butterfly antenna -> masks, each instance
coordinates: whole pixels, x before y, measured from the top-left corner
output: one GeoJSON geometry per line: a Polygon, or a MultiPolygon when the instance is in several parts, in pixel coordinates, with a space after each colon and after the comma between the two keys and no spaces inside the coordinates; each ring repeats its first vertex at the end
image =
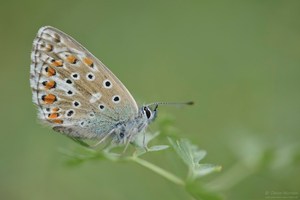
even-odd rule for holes
{"type": "Polygon", "coordinates": [[[178,106],[190,105],[194,105],[194,102],[193,101],[190,101],[186,102],[156,102],[146,105],[149,106],[155,105],[156,107],[153,109],[156,110],[158,106],[159,105],[172,105],[176,106],[180,105],[178,106]]]}

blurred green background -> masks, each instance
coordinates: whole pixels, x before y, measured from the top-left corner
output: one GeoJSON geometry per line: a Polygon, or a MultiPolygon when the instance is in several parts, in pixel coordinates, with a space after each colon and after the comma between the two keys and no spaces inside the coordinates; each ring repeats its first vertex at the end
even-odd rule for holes
{"type": "MultiPolygon", "coordinates": [[[[0,165],[0,199],[119,199],[191,199],[182,189],[145,169],[130,163],[90,162],[71,168],[64,165],[65,158],[57,149],[62,148],[68,149],[76,145],[70,140],[37,123],[36,110],[31,101],[31,92],[29,84],[30,54],[32,43],[37,31],[41,26],[50,25],[61,29],[84,45],[99,58],[120,78],[140,104],[156,101],[176,101],[195,100],[196,106],[180,109],[161,106],[159,115],[172,115],[182,137],[187,137],[209,153],[205,161],[222,165],[224,171],[202,179],[204,183],[213,180],[216,185],[223,181],[221,192],[228,199],[266,199],[266,192],[300,192],[300,135],[300,1],[264,1],[84,1],[75,0],[71,1],[16,1],[12,0],[0,2],[0,23],[1,64],[0,83],[1,90],[0,119],[1,126],[0,165]]],[[[149,160],[167,169],[184,172],[184,166],[174,166],[174,162],[170,162],[170,154],[166,153],[149,156],[149,160]]],[[[152,131],[158,130],[154,124],[152,131]]]]}

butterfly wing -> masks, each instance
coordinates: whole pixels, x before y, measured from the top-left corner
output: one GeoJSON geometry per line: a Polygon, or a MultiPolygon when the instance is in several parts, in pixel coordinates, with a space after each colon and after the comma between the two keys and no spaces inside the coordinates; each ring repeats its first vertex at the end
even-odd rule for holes
{"type": "Polygon", "coordinates": [[[38,33],[33,43],[33,49],[31,55],[31,75],[30,80],[33,97],[33,102],[37,105],[40,119],[55,130],[63,133],[72,137],[83,138],[102,138],[115,127],[118,122],[130,120],[137,115],[138,111],[137,105],[131,94],[116,76],[99,60],[80,44],[68,35],[57,29],[52,27],[47,26],[39,29],[38,33]]]}

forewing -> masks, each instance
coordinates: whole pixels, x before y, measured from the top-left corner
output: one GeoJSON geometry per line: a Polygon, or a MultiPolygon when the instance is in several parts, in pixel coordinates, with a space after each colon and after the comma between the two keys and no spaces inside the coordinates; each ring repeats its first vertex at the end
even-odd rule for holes
{"type": "Polygon", "coordinates": [[[136,116],[138,111],[137,104],[127,89],[115,75],[99,60],[86,49],[71,37],[59,30],[48,26],[40,28],[33,44],[33,49],[31,55],[31,75],[30,79],[33,96],[33,102],[37,105],[40,119],[58,131],[73,137],[84,138],[100,138],[114,128],[118,122],[128,120],[136,116]]]}

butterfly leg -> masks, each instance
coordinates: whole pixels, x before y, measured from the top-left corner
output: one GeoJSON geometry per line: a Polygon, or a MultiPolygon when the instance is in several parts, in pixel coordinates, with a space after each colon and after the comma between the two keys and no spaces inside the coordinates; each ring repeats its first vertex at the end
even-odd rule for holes
{"type": "Polygon", "coordinates": [[[126,141],[126,145],[122,153],[123,154],[125,154],[126,151],[129,145],[129,144],[131,141],[133,135],[130,135],[128,139],[128,141],[126,141]]]}
{"type": "Polygon", "coordinates": [[[146,133],[147,132],[143,131],[143,146],[146,152],[148,151],[148,148],[146,144],[146,133]]]}
{"type": "Polygon", "coordinates": [[[113,128],[107,135],[103,137],[100,141],[93,145],[91,145],[91,147],[95,147],[94,148],[100,144],[108,138],[115,130],[113,128]]]}

